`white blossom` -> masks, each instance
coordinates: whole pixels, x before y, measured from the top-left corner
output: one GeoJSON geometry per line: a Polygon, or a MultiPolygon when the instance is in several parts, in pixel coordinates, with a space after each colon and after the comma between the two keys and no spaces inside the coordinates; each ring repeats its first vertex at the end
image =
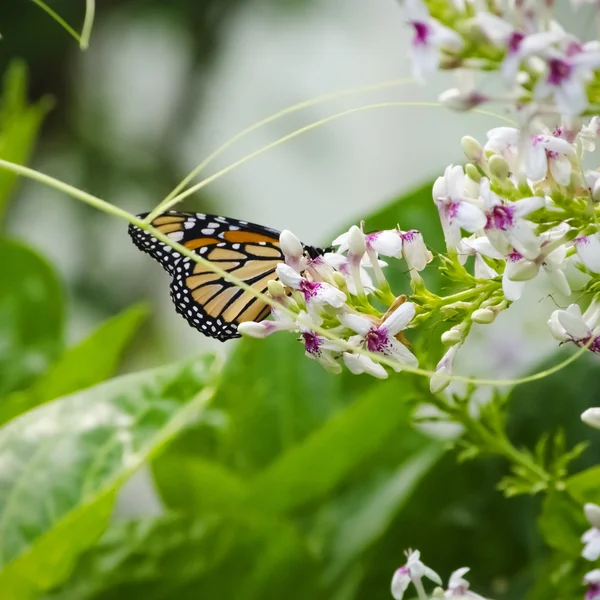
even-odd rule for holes
{"type": "Polygon", "coordinates": [[[422,563],[420,559],[420,551],[414,551],[409,554],[405,565],[396,570],[393,577],[391,587],[392,596],[396,600],[402,600],[407,589],[411,582],[415,584],[417,581],[419,586],[423,576],[441,586],[442,582],[441,579],[437,573],[422,563]]]}

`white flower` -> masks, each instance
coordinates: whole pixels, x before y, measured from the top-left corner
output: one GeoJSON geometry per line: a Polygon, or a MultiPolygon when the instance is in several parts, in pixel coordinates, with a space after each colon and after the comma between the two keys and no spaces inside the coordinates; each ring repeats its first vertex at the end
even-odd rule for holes
{"type": "Polygon", "coordinates": [[[290,230],[283,230],[280,234],[280,239],[279,237],[281,251],[284,255],[287,266],[288,265],[299,273],[306,269],[306,259],[304,255],[304,247],[297,237],[290,230]]]}
{"type": "Polygon", "coordinates": [[[584,582],[587,586],[587,588],[585,596],[585,600],[600,600],[600,569],[594,569],[586,574],[584,577],[584,582]]]}
{"type": "Polygon", "coordinates": [[[586,170],[584,174],[585,183],[588,187],[593,200],[596,202],[600,201],[600,171],[596,170],[586,170]]]}
{"type": "Polygon", "coordinates": [[[420,551],[413,551],[408,556],[406,564],[395,571],[392,581],[391,588],[392,597],[396,600],[402,600],[405,592],[411,582],[420,584],[421,579],[425,577],[437,584],[441,585],[442,581],[438,574],[430,568],[423,564],[420,560],[420,551]]]}
{"type": "Polygon", "coordinates": [[[462,167],[449,165],[446,169],[443,177],[439,177],[434,184],[432,192],[434,200],[438,208],[446,242],[448,249],[458,249],[461,237],[461,229],[473,233],[485,226],[487,220],[480,208],[475,205],[473,200],[466,197],[465,192],[465,177],[462,167]]]}
{"type": "MultiPolygon", "coordinates": [[[[327,263],[343,276],[350,294],[354,295],[358,295],[358,289],[355,280],[353,268],[348,258],[342,254],[338,253],[327,253],[322,257],[327,263]]],[[[359,265],[357,271],[362,287],[366,293],[371,293],[374,287],[373,281],[363,265],[368,261],[365,261],[359,265]]]]}
{"type": "Polygon", "coordinates": [[[272,321],[266,320],[259,322],[255,322],[251,321],[243,322],[238,325],[238,331],[241,335],[261,339],[279,331],[297,331],[299,327],[299,322],[303,321],[303,314],[307,317],[306,313],[302,313],[293,319],[288,313],[273,307],[271,309],[272,321]]]}
{"type": "Polygon", "coordinates": [[[522,32],[516,29],[508,22],[490,13],[484,12],[477,12],[476,19],[478,24],[492,43],[504,47],[506,51],[501,70],[506,80],[511,83],[515,80],[520,64],[523,60],[547,48],[552,44],[560,40],[564,34],[557,30],[532,34],[527,36],[522,32]]]}
{"type": "Polygon", "coordinates": [[[592,152],[595,150],[597,140],[600,135],[600,117],[594,116],[588,124],[584,124],[576,137],[579,142],[583,151],[592,152]]]}
{"type": "Polygon", "coordinates": [[[412,58],[414,77],[423,83],[425,76],[437,70],[439,63],[439,48],[445,48],[451,50],[460,50],[463,46],[463,40],[456,32],[443,25],[431,17],[425,4],[422,0],[405,0],[404,6],[409,23],[413,26],[415,33],[412,43],[412,58]]]}
{"type": "Polygon", "coordinates": [[[600,558],[600,506],[590,503],[584,504],[584,510],[586,517],[592,528],[585,532],[581,539],[585,546],[581,554],[587,560],[594,561],[600,558]]]}
{"type": "Polygon", "coordinates": [[[594,233],[596,234],[579,237],[573,240],[574,247],[576,248],[578,256],[583,264],[591,271],[595,273],[600,273],[600,233],[594,233]]]}
{"type": "Polygon", "coordinates": [[[453,572],[449,579],[448,587],[444,594],[444,598],[458,598],[464,600],[471,598],[482,600],[486,600],[483,597],[469,590],[469,582],[463,577],[470,569],[467,567],[463,567],[453,572]]]}
{"type": "Polygon", "coordinates": [[[285,285],[302,293],[306,304],[309,309],[326,305],[336,308],[343,306],[346,301],[346,295],[342,291],[327,283],[310,281],[300,275],[291,267],[286,264],[280,263],[277,267],[277,274],[281,282],[285,285]]]}
{"type": "Polygon", "coordinates": [[[462,238],[459,255],[462,263],[466,258],[467,255],[475,255],[474,268],[474,274],[476,279],[491,279],[498,276],[497,272],[485,262],[483,256],[496,259],[503,260],[504,256],[493,246],[488,237],[484,236],[478,237],[474,235],[469,238],[462,238]]]}
{"type": "Polygon", "coordinates": [[[433,255],[426,247],[422,234],[416,230],[410,230],[406,232],[401,232],[401,238],[403,243],[402,252],[409,268],[418,271],[423,270],[429,262],[433,259],[433,255]]]}
{"type": "Polygon", "coordinates": [[[435,394],[444,390],[450,384],[449,376],[451,376],[453,371],[453,363],[457,353],[462,344],[458,343],[449,348],[438,363],[436,367],[436,371],[430,380],[430,391],[435,394]]]}
{"type": "Polygon", "coordinates": [[[596,429],[600,429],[600,408],[594,407],[585,410],[581,415],[581,420],[588,425],[596,429]]]}
{"type": "Polygon", "coordinates": [[[318,335],[313,331],[306,327],[302,327],[302,332],[301,336],[305,346],[305,353],[308,357],[318,361],[327,370],[335,374],[339,374],[343,369],[335,356],[340,354],[342,349],[338,343],[318,335]]]}
{"type": "Polygon", "coordinates": [[[578,115],[584,111],[588,104],[586,89],[586,83],[592,79],[594,70],[600,67],[600,52],[594,47],[570,43],[565,54],[550,50],[547,54],[547,76],[538,83],[534,92],[537,99],[544,99],[552,97],[558,110],[565,115],[578,115]]]}
{"type": "MultiPolygon", "coordinates": [[[[349,371],[356,375],[366,373],[380,379],[385,379],[389,376],[383,366],[375,362],[367,356],[348,352],[344,352],[343,356],[344,362],[349,371]]],[[[357,346],[361,343],[362,339],[360,336],[353,336],[347,341],[357,346]]]]}
{"type": "Polygon", "coordinates": [[[367,234],[363,234],[358,227],[353,226],[350,231],[344,233],[337,237],[332,243],[333,246],[339,246],[338,252],[342,253],[351,250],[350,245],[351,239],[355,237],[357,230],[364,238],[363,249],[360,255],[371,250],[381,255],[398,258],[402,257],[403,240],[399,230],[385,230],[367,234]]]}
{"type": "Polygon", "coordinates": [[[568,157],[575,154],[575,149],[567,140],[557,137],[549,135],[534,135],[531,139],[531,143],[526,156],[526,173],[529,178],[534,181],[538,181],[547,177],[548,168],[552,176],[557,183],[565,186],[569,184],[572,170],[572,164],[568,157]]]}
{"type": "Polygon", "coordinates": [[[544,206],[544,199],[537,196],[526,198],[513,202],[505,202],[491,190],[488,178],[483,178],[480,184],[480,192],[484,205],[484,211],[487,221],[485,227],[485,232],[490,241],[499,252],[506,254],[513,248],[526,258],[533,259],[539,255],[541,243],[529,224],[523,217],[544,206]]]}
{"type": "Polygon", "coordinates": [[[548,321],[548,325],[553,336],[560,342],[572,342],[579,346],[587,346],[593,353],[600,353],[600,336],[598,336],[600,320],[600,303],[595,299],[582,316],[580,307],[576,304],[572,304],[565,310],[555,310],[548,321]]]}
{"type": "MultiPolygon", "coordinates": [[[[413,318],[415,313],[415,305],[407,301],[397,308],[378,326],[374,325],[371,321],[356,314],[347,313],[340,316],[341,323],[359,334],[348,341],[365,348],[371,352],[383,354],[395,361],[394,369],[397,373],[407,366],[414,368],[418,366],[418,360],[406,346],[394,337],[407,326],[413,318]]],[[[359,362],[350,357],[350,365],[345,355],[345,360],[348,367],[352,372],[356,369],[366,370],[364,366],[374,362],[368,357],[362,356],[359,362]]]]}

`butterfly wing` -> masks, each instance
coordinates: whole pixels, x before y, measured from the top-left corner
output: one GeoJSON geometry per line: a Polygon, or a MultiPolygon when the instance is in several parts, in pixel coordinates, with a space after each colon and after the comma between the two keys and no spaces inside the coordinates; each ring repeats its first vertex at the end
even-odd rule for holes
{"type": "MultiPolygon", "coordinates": [[[[181,255],[140,228],[130,225],[129,233],[137,247],[157,260],[173,278],[171,285],[171,295],[177,311],[194,327],[206,335],[224,341],[238,336],[237,325],[242,322],[263,320],[271,310],[266,303],[222,278],[205,266],[181,255]]],[[[212,215],[171,211],[157,217],[151,225],[179,243],[250,285],[258,292],[264,293],[270,280],[277,279],[276,265],[284,260],[279,245],[279,231],[243,221],[212,215]]]]}

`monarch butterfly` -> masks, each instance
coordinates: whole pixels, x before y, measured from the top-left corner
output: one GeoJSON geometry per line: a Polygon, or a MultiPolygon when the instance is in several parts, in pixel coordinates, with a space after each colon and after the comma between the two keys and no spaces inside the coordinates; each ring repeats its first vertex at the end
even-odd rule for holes
{"type": "MultiPolygon", "coordinates": [[[[172,277],[170,292],[177,312],[185,318],[189,324],[205,335],[223,341],[238,337],[237,325],[246,321],[261,321],[270,314],[270,306],[263,301],[222,278],[205,266],[185,257],[140,228],[130,224],[128,233],[137,247],[158,261],[172,277]]],[[[152,220],[151,225],[169,237],[250,285],[258,292],[264,293],[270,280],[277,279],[276,266],[285,260],[279,244],[279,231],[260,225],[230,218],[207,214],[169,211],[152,220]]],[[[304,245],[305,254],[311,258],[324,254],[326,250],[304,245]]],[[[141,213],[138,218],[143,219],[149,213],[141,213]]]]}

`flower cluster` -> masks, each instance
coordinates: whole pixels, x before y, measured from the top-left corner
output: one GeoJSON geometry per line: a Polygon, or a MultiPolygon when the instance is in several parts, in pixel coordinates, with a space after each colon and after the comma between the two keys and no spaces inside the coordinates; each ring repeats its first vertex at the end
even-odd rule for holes
{"type": "Polygon", "coordinates": [[[484,600],[483,597],[469,590],[469,583],[464,577],[470,569],[466,567],[460,568],[452,573],[446,589],[442,588],[442,581],[439,575],[420,561],[420,551],[408,551],[407,556],[407,562],[394,573],[391,586],[392,597],[396,600],[402,600],[406,591],[412,582],[420,600],[426,600],[428,597],[425,592],[422,580],[426,578],[440,586],[433,591],[431,598],[445,598],[484,600]]]}
{"type": "MultiPolygon", "coordinates": [[[[581,541],[585,544],[581,556],[589,561],[597,561],[600,557],[600,506],[592,503],[589,503],[584,506],[584,511],[591,528],[584,533],[581,541]]],[[[585,600],[600,600],[600,569],[596,568],[585,575],[584,582],[587,588],[585,596],[585,600]]]]}
{"type": "Polygon", "coordinates": [[[383,256],[395,259],[404,259],[413,278],[419,278],[418,271],[422,270],[432,258],[419,232],[396,229],[367,234],[354,225],[349,231],[336,239],[333,244],[337,251],[314,257],[290,231],[282,231],[280,238],[280,244],[286,261],[277,267],[278,280],[269,282],[269,294],[280,306],[272,308],[273,321],[242,323],[239,327],[240,334],[261,338],[281,330],[299,333],[307,356],[318,361],[327,369],[335,373],[341,372],[343,363],[353,374],[367,373],[378,378],[387,378],[387,371],[360,349],[391,359],[394,370],[418,366],[418,360],[409,348],[402,332],[409,326],[416,313],[416,305],[402,296],[394,297],[382,269],[387,265],[378,257],[383,256]],[[332,332],[333,339],[318,334],[316,330],[332,332]]]}
{"type": "MultiPolygon", "coordinates": [[[[472,2],[468,0],[439,2],[434,0],[405,0],[406,17],[415,31],[412,43],[413,69],[416,78],[423,81],[426,76],[439,68],[460,70],[462,87],[446,91],[441,99],[454,108],[466,110],[490,100],[507,102],[517,107],[529,106],[536,112],[549,110],[564,115],[582,115],[599,101],[597,82],[600,71],[600,44],[596,41],[584,42],[565,30],[552,19],[553,2],[521,2],[495,3],[472,2]],[[475,89],[472,80],[465,84],[464,72],[468,71],[498,71],[507,89],[506,95],[500,98],[493,98],[475,89]]],[[[582,2],[573,0],[574,5],[582,2]]]]}

